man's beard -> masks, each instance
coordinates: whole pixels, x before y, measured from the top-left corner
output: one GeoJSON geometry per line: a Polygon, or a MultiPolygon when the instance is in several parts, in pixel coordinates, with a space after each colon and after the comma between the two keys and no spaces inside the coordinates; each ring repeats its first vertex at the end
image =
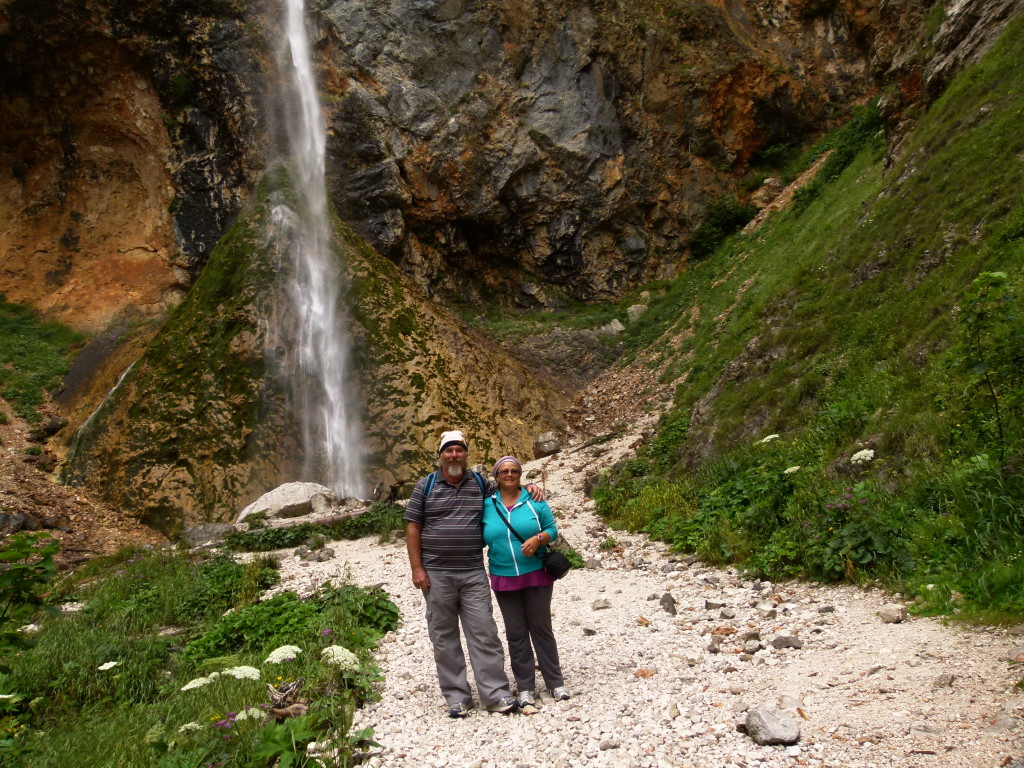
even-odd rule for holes
{"type": "Polygon", "coordinates": [[[449,462],[444,467],[445,473],[454,479],[460,478],[463,474],[465,470],[464,466],[459,462],[449,462]]]}

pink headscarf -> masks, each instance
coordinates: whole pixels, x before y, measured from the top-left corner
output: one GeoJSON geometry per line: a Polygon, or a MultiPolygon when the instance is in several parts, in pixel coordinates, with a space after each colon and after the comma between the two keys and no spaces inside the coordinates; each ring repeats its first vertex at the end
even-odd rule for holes
{"type": "Polygon", "coordinates": [[[512,462],[522,471],[522,464],[516,457],[509,455],[501,458],[495,463],[492,474],[496,480],[498,476],[498,469],[503,463],[512,462]]]}

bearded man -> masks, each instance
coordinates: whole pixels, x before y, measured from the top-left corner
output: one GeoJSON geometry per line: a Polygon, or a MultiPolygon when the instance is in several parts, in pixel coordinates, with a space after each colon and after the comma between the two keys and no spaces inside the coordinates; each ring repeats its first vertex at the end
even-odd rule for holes
{"type": "MultiPolygon", "coordinates": [[[[442,433],[438,450],[440,470],[420,480],[414,489],[405,510],[407,548],[414,584],[425,597],[428,632],[432,645],[440,688],[449,708],[448,717],[465,718],[474,704],[467,678],[466,660],[460,638],[460,623],[465,636],[480,702],[490,712],[510,713],[518,707],[505,672],[504,654],[493,616],[490,586],[483,562],[482,512],[484,499],[494,491],[492,479],[468,470],[468,446],[462,432],[455,430],[442,433]]],[[[543,494],[535,484],[526,487],[535,498],[542,499],[543,494]]]]}

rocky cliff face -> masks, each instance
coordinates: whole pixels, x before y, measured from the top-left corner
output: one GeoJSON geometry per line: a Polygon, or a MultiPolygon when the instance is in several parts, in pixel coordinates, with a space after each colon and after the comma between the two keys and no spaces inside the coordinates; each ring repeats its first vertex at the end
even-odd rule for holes
{"type": "Polygon", "coordinates": [[[0,241],[6,259],[0,287],[12,300],[25,301],[70,325],[95,333],[126,309],[156,315],[178,301],[245,198],[247,187],[263,169],[265,145],[256,99],[263,90],[260,25],[245,25],[249,15],[226,1],[137,3],[4,0],[0,5],[0,189],[5,224],[0,241]]]}
{"type": "Polygon", "coordinates": [[[332,193],[340,212],[370,244],[400,265],[427,291],[457,301],[493,300],[523,306],[554,306],[567,297],[586,300],[611,298],[647,279],[671,273],[684,261],[687,237],[708,203],[735,190],[735,180],[760,148],[801,142],[875,90],[863,45],[843,13],[830,5],[792,8],[774,4],[636,3],[632,10],[606,3],[465,2],[420,3],[403,0],[390,3],[332,2],[323,7],[321,58],[337,100],[330,108],[332,193]],[[458,279],[446,270],[458,264],[458,279]]]}
{"type": "MultiPolygon", "coordinates": [[[[540,3],[533,0],[319,0],[309,13],[329,135],[329,191],[338,214],[355,230],[349,241],[372,463],[388,481],[418,470],[440,426],[460,426],[481,433],[481,454],[528,446],[532,430],[558,421],[560,396],[423,296],[446,301],[553,307],[568,299],[606,300],[652,277],[670,275],[686,263],[686,240],[710,201],[738,192],[740,178],[760,156],[814,136],[881,88],[891,151],[956,68],[980,54],[1024,0],[928,3],[917,0],[749,0],[540,3]]],[[[0,0],[0,293],[95,335],[69,378],[62,405],[78,428],[185,298],[230,224],[245,208],[276,144],[271,56],[279,8],[229,0],[77,0],[0,0]]],[[[288,455],[291,437],[283,424],[264,434],[280,394],[266,373],[257,323],[265,285],[221,319],[222,303],[192,299],[194,318],[164,331],[83,433],[72,474],[98,482],[107,498],[200,516],[219,517],[230,499],[246,499],[288,467],[251,459],[256,445],[269,445],[268,456],[288,455]],[[179,364],[196,378],[176,379],[179,364]]]]}
{"type": "Polygon", "coordinates": [[[226,2],[143,2],[127,4],[98,0],[80,2],[0,0],[0,290],[10,300],[31,305],[50,317],[95,336],[78,360],[61,399],[74,429],[96,406],[132,359],[136,359],[171,308],[180,302],[265,165],[266,141],[258,106],[263,80],[261,16],[226,2]]]}

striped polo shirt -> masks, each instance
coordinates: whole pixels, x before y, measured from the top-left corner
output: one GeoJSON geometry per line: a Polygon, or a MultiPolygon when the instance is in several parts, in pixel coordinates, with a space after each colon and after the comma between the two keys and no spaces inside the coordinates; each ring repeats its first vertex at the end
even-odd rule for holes
{"type": "MultiPolygon", "coordinates": [[[[421,554],[423,566],[427,569],[450,570],[470,570],[483,568],[482,504],[483,500],[479,483],[468,469],[459,485],[451,485],[439,469],[430,496],[423,500],[428,478],[423,478],[417,483],[407,504],[404,516],[405,521],[421,524],[421,554]]],[[[484,476],[486,493],[493,493],[493,482],[484,476]]]]}

